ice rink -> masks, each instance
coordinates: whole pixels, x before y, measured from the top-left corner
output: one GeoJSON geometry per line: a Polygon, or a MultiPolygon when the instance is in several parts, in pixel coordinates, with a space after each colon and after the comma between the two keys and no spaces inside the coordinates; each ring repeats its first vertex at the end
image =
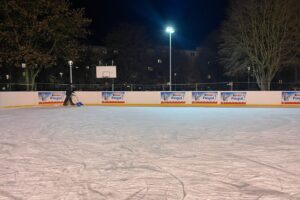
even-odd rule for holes
{"type": "Polygon", "coordinates": [[[0,109],[0,200],[113,200],[136,200],[140,199],[155,200],[259,200],[300,200],[300,109],[284,108],[210,108],[98,107],[79,107],[57,108],[0,109]]]}

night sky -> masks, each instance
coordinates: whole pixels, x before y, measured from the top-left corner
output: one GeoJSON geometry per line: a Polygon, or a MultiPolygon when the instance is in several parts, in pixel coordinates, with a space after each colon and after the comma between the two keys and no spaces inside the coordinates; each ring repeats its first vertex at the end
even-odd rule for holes
{"type": "Polygon", "coordinates": [[[174,26],[176,30],[176,34],[174,36],[174,41],[182,48],[192,49],[200,46],[207,36],[220,27],[220,24],[225,17],[226,9],[228,6],[228,0],[83,0],[71,0],[73,7],[77,8],[82,7],[86,9],[86,15],[93,20],[91,27],[93,34],[90,38],[90,43],[94,44],[101,45],[103,38],[111,29],[124,22],[145,26],[156,42],[160,45],[164,45],[168,42],[166,33],[164,31],[166,25],[170,24],[174,26]]]}

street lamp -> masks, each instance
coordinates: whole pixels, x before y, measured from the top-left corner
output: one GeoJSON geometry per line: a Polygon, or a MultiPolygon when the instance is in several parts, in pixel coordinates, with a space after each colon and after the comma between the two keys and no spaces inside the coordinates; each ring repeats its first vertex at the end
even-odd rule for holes
{"type": "Polygon", "coordinates": [[[89,73],[90,66],[86,66],[85,69],[86,67],[85,78],[85,83],[88,83],[89,73]]]}
{"type": "Polygon", "coordinates": [[[72,68],[73,62],[74,61],[70,60],[68,62],[70,69],[70,86],[72,87],[73,80],[72,73],[72,68]]]}
{"type": "Polygon", "coordinates": [[[249,91],[250,83],[250,73],[251,67],[249,66],[247,67],[248,73],[248,89],[249,91]]]}
{"type": "Polygon", "coordinates": [[[169,26],[166,28],[166,32],[169,33],[169,62],[170,68],[169,77],[170,75],[169,80],[169,85],[170,83],[169,87],[170,87],[169,89],[171,92],[172,88],[172,54],[171,52],[172,48],[171,50],[172,44],[172,35],[175,31],[173,27],[169,26]]]}
{"type": "Polygon", "coordinates": [[[175,91],[177,91],[177,83],[176,79],[177,73],[174,73],[175,83],[175,91]]]}

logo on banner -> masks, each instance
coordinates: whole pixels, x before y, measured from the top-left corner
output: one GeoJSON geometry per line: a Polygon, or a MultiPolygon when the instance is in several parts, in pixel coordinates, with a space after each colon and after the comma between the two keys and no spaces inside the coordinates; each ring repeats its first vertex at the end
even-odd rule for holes
{"type": "Polygon", "coordinates": [[[192,102],[193,104],[200,103],[206,103],[217,104],[217,102],[218,92],[192,92],[192,102]]]}
{"type": "Polygon", "coordinates": [[[169,103],[184,104],[186,102],[185,99],[185,92],[161,92],[161,103],[169,103]]]}
{"type": "Polygon", "coordinates": [[[282,92],[282,104],[300,104],[300,92],[282,92]]]}
{"type": "Polygon", "coordinates": [[[221,104],[246,104],[246,94],[248,93],[244,92],[221,92],[221,104]]]}
{"type": "Polygon", "coordinates": [[[64,101],[66,96],[66,92],[64,91],[40,91],[38,92],[39,104],[62,104],[64,101]]]}
{"type": "Polygon", "coordinates": [[[119,92],[107,91],[103,91],[102,94],[102,103],[125,103],[124,96],[125,96],[125,92],[119,92]]]}

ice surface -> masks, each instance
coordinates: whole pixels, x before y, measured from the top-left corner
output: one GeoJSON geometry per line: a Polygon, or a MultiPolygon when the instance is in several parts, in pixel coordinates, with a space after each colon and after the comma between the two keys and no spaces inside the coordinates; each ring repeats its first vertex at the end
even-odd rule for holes
{"type": "Polygon", "coordinates": [[[114,107],[75,107],[68,108],[0,109],[0,199],[29,200],[77,200],[83,199],[100,200],[104,199],[129,200],[145,199],[152,200],[202,199],[213,200],[251,200],[300,199],[300,109],[224,108],[168,108],[114,107]]]}

